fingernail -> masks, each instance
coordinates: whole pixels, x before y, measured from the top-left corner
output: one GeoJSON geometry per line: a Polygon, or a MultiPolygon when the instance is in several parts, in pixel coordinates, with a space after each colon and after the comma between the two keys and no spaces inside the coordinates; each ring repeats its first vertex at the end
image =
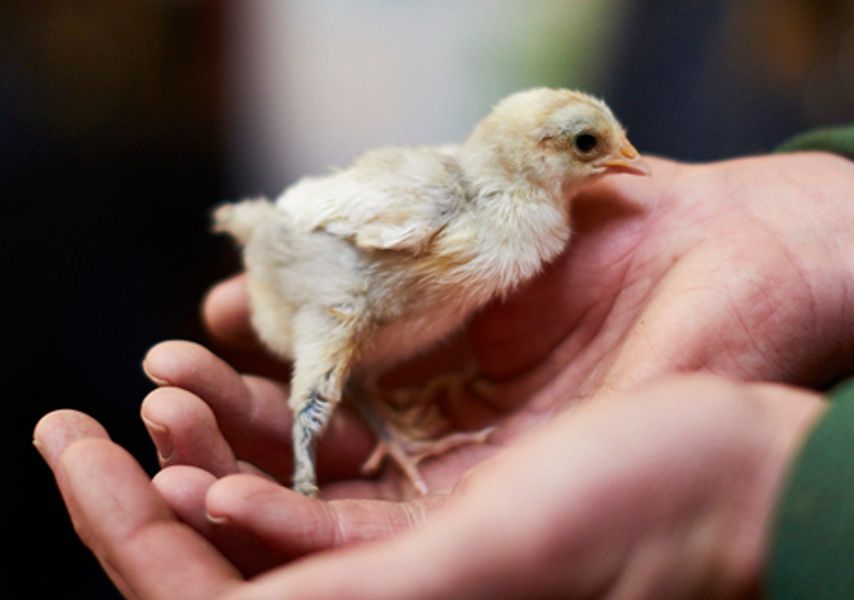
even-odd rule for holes
{"type": "Polygon", "coordinates": [[[224,516],[215,516],[206,511],[206,516],[208,521],[214,524],[218,525],[222,525],[228,523],[229,521],[228,517],[224,516]]]}
{"type": "Polygon", "coordinates": [[[165,426],[150,420],[142,414],[142,419],[148,431],[150,436],[154,442],[161,462],[166,462],[170,459],[174,449],[174,445],[168,430],[165,426]]]}
{"type": "Polygon", "coordinates": [[[142,369],[144,373],[155,385],[160,386],[167,386],[171,384],[164,379],[155,376],[150,372],[145,359],[144,359],[142,363],[142,369]]]}
{"type": "Polygon", "coordinates": [[[35,448],[39,453],[43,459],[47,460],[43,446],[39,440],[34,438],[32,441],[32,443],[35,448]]]}

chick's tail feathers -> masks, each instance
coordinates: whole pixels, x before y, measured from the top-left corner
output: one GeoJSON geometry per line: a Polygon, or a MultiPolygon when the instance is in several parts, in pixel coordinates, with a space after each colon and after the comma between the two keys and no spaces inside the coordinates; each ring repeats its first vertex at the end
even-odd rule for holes
{"type": "Polygon", "coordinates": [[[265,198],[260,198],[235,203],[219,205],[212,213],[213,222],[212,229],[215,233],[228,233],[240,244],[245,246],[258,224],[272,219],[276,210],[275,205],[265,198]]]}

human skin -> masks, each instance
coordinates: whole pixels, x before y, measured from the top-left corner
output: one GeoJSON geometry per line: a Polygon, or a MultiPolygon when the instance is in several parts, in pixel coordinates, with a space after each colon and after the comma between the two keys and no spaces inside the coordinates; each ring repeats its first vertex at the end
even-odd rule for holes
{"type": "Polygon", "coordinates": [[[453,493],[442,501],[314,500],[303,497],[267,479],[252,475],[234,475],[217,481],[187,467],[171,467],[152,483],[131,456],[111,441],[93,419],[72,411],[52,413],[36,429],[37,443],[55,473],[77,529],[121,590],[131,597],[146,598],[459,598],[643,598],[752,597],[758,590],[771,508],[790,457],[823,406],[814,393],[780,386],[734,383],[702,374],[662,380],[631,393],[603,396],[559,415],[497,455],[470,469],[453,493]],[[251,557],[259,548],[249,538],[261,540],[282,559],[334,547],[340,548],[271,569],[248,583],[226,556],[241,549],[251,557]],[[205,510],[214,518],[179,520],[187,506],[174,508],[179,481],[184,486],[208,487],[205,510]],[[239,533],[229,539],[222,535],[225,527],[239,533]],[[357,544],[368,537],[386,541],[357,544]]]}
{"type": "MultiPolygon", "coordinates": [[[[424,464],[424,475],[434,494],[411,500],[393,469],[374,479],[359,477],[357,468],[371,447],[369,435],[343,412],[324,439],[318,460],[327,501],[301,499],[266,478],[285,478],[288,428],[284,389],[265,378],[242,376],[200,346],[174,341],[155,347],[146,358],[145,370],[161,387],[146,399],[142,411],[166,467],[150,485],[142,472],[85,417],[69,412],[47,417],[37,431],[82,535],[112,572],[140,597],[160,593],[140,586],[126,546],[112,542],[121,532],[86,519],[98,498],[80,498],[72,474],[82,470],[94,481],[122,474],[121,496],[149,507],[160,535],[179,530],[211,586],[240,590],[238,572],[257,573],[300,556],[362,540],[394,539],[326,553],[273,570],[246,589],[260,594],[329,597],[346,588],[349,597],[377,597],[384,588],[409,597],[484,597],[498,589],[509,594],[572,597],[690,597],[710,591],[734,598],[757,590],[769,515],[786,464],[822,405],[812,394],[792,389],[739,385],[706,378],[667,381],[632,392],[638,384],[673,372],[706,371],[738,380],[780,381],[818,386],[841,376],[852,358],[852,281],[854,208],[846,197],[854,187],[854,167],[839,157],[813,153],[690,166],[655,160],[655,176],[647,181],[617,178],[594,185],[575,200],[576,237],[567,253],[526,289],[483,313],[466,332],[481,374],[498,384],[497,393],[446,408],[455,426],[497,425],[488,446],[461,449],[424,464]],[[117,464],[96,477],[91,464],[108,459],[117,464]],[[385,559],[385,577],[367,566],[385,559]],[[431,526],[398,533],[426,520],[431,526]]],[[[207,300],[206,316],[213,334],[231,346],[243,345],[246,364],[252,364],[243,286],[237,279],[216,289],[207,300]]]]}

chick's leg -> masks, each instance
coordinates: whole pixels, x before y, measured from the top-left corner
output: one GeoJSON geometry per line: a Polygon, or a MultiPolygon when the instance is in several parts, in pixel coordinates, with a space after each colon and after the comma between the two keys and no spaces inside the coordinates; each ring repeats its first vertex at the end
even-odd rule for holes
{"type": "Polygon", "coordinates": [[[343,387],[352,364],[359,328],[356,318],[344,320],[333,316],[326,310],[302,308],[294,320],[294,370],[291,382],[291,395],[289,403],[294,416],[292,434],[293,439],[294,469],[293,486],[294,490],[307,496],[316,496],[318,491],[315,467],[315,450],[316,440],[326,426],[335,408],[341,400],[343,387]]]}

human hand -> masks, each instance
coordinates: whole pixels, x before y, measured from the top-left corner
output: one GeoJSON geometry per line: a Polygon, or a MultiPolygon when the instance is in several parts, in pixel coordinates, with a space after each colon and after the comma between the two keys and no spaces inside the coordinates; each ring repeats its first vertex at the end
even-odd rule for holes
{"type": "MultiPolygon", "coordinates": [[[[469,333],[482,373],[502,384],[497,395],[445,408],[461,429],[492,421],[499,424],[490,446],[463,448],[425,464],[422,472],[433,490],[450,490],[473,464],[515,441],[518,435],[574,401],[669,372],[689,370],[713,371],[739,379],[787,380],[817,385],[838,375],[853,349],[844,334],[851,329],[850,288],[852,212],[843,195],[854,173],[850,164],[826,154],[744,159],[709,165],[689,166],[658,160],[652,180],[616,178],[588,190],[576,201],[577,238],[569,251],[536,282],[503,304],[492,307],[474,323],[469,333]]],[[[176,512],[203,532],[210,529],[203,510],[209,489],[218,476],[259,470],[287,482],[289,446],[285,388],[265,379],[241,375],[201,347],[172,341],[154,348],[146,360],[146,370],[156,382],[168,385],[148,397],[143,408],[158,447],[169,449],[164,465],[191,465],[200,469],[166,469],[156,482],[176,512]]],[[[325,498],[399,498],[403,489],[395,471],[368,481],[357,470],[370,448],[370,437],[347,413],[340,413],[318,450],[325,498]]],[[[237,356],[256,371],[261,360],[248,329],[248,309],[241,279],[235,279],[215,289],[205,306],[208,324],[219,339],[244,351],[237,356]]],[[[343,525],[347,536],[322,536],[297,547],[279,543],[277,536],[290,537],[269,522],[268,537],[282,561],[326,546],[390,534],[395,527],[375,528],[376,520],[358,519],[343,525]]],[[[389,523],[407,522],[410,508],[384,504],[380,512],[389,523]]],[[[419,511],[443,502],[444,495],[431,495],[415,502],[419,511]]],[[[281,512],[293,511],[296,500],[279,496],[281,512]]],[[[442,358],[452,363],[459,357],[446,351],[442,358]]],[[[240,481],[250,489],[253,481],[243,477],[240,481]]],[[[238,543],[234,555],[247,555],[238,543]]]]}
{"type": "Polygon", "coordinates": [[[420,598],[541,597],[590,598],[621,597],[642,598],[749,597],[758,591],[770,516],[787,464],[823,405],[814,394],[784,386],[737,384],[705,375],[662,380],[627,395],[613,391],[565,412],[520,439],[515,446],[473,467],[441,506],[371,500],[330,502],[305,498],[260,477],[245,475],[224,478],[208,489],[205,509],[216,517],[285,551],[315,541],[330,547],[346,544],[354,531],[401,534],[390,540],[318,553],[245,584],[237,571],[204,537],[177,520],[139,466],[90,418],[66,410],[46,416],[35,429],[36,443],[54,471],[78,532],[126,596],[140,598],[420,598]]]}
{"type": "MultiPolygon", "coordinates": [[[[468,338],[482,375],[500,384],[497,393],[442,407],[454,427],[462,429],[498,424],[490,447],[468,447],[429,462],[422,471],[431,489],[451,488],[467,468],[570,403],[608,388],[622,388],[671,372],[707,371],[745,380],[774,380],[818,386],[839,376],[854,357],[854,348],[847,334],[854,329],[851,307],[854,255],[854,207],[846,196],[854,184],[854,165],[836,156],[813,153],[749,158],[704,165],[686,165],[663,160],[653,161],[653,178],[610,177],[585,190],[574,204],[576,236],[568,251],[538,279],[506,301],[489,308],[469,327],[468,338]]],[[[289,451],[286,391],[268,380],[238,377],[229,367],[199,347],[175,342],[154,347],[146,359],[146,371],[156,381],[191,393],[158,390],[144,403],[143,414],[172,432],[174,450],[166,464],[189,464],[209,469],[212,457],[228,455],[228,467],[211,470],[219,476],[241,468],[234,455],[285,481],[290,467],[284,458],[289,451]]],[[[404,488],[394,470],[370,483],[358,477],[358,468],[371,446],[368,435],[343,414],[328,434],[321,455],[321,476],[328,481],[352,480],[343,487],[329,490],[332,495],[398,497],[404,488]]],[[[225,346],[242,350],[231,355],[252,371],[264,360],[252,340],[244,284],[239,277],[214,289],[204,309],[209,328],[225,346]]],[[[432,354],[427,362],[459,363],[459,344],[432,354]]]]}
{"type": "Polygon", "coordinates": [[[854,318],[850,308],[854,290],[854,205],[847,199],[854,188],[854,163],[822,152],[792,155],[762,156],[694,166],[656,159],[653,178],[612,178],[586,190],[574,205],[578,234],[566,255],[526,290],[484,314],[472,329],[482,371],[493,378],[512,379],[523,395],[557,387],[575,397],[588,397],[604,387],[622,388],[658,375],[674,372],[708,371],[746,380],[768,380],[820,385],[844,375],[854,355],[850,334],[854,318]]]}

